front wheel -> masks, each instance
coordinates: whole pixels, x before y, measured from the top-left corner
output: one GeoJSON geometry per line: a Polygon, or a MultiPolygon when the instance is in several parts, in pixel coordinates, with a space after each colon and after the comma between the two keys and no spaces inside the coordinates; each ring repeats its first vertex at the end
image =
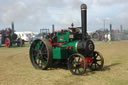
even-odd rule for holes
{"type": "Polygon", "coordinates": [[[94,51],[92,59],[92,64],[91,62],[88,66],[91,70],[95,71],[96,70],[101,70],[103,68],[104,62],[104,58],[103,57],[99,52],[95,51],[94,51]]]}
{"type": "Polygon", "coordinates": [[[71,55],[68,61],[68,67],[71,73],[75,75],[81,75],[85,73],[87,67],[86,63],[85,58],[83,55],[77,53],[72,55],[71,55]]]}

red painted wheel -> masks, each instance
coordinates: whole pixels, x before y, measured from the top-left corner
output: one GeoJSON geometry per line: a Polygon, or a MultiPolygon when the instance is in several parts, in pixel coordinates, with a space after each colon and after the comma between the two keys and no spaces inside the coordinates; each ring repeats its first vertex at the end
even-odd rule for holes
{"type": "Polygon", "coordinates": [[[10,47],[10,40],[11,39],[7,38],[5,40],[5,47],[8,48],[10,47]]]}

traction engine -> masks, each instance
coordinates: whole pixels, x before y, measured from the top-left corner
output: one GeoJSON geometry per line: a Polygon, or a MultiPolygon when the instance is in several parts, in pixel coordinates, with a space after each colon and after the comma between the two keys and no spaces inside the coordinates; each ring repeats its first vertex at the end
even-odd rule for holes
{"type": "Polygon", "coordinates": [[[8,48],[14,45],[18,45],[16,46],[20,47],[24,45],[24,40],[22,40],[22,39],[17,37],[17,34],[14,33],[14,24],[12,21],[11,27],[12,25],[12,29],[10,28],[6,28],[6,29],[1,31],[2,33],[2,37],[1,35],[2,39],[2,44],[5,44],[5,47],[8,48]]]}
{"type": "Polygon", "coordinates": [[[60,64],[58,65],[66,64],[71,73],[77,75],[81,75],[85,73],[87,68],[89,68],[92,70],[98,70],[102,69],[104,62],[104,60],[102,56],[99,52],[95,51],[95,47],[93,41],[92,41],[87,33],[87,8],[86,4],[82,4],[81,7],[81,19],[82,25],[80,28],[76,27],[73,27],[73,26],[67,29],[64,29],[60,31],[54,31],[43,39],[38,39],[34,41],[33,42],[30,47],[30,59],[33,66],[37,69],[45,70],[46,69],[50,68],[55,65],[60,64]]]}

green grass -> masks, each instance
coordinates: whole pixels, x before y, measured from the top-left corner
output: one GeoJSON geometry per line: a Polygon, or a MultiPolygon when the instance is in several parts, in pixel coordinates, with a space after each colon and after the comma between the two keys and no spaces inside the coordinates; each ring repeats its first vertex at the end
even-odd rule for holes
{"type": "Polygon", "coordinates": [[[31,46],[27,43],[24,47],[12,47],[10,48],[0,47],[0,85],[128,85],[128,41],[118,41],[120,42],[115,41],[113,42],[108,43],[102,42],[95,42],[96,47],[95,45],[96,50],[100,52],[104,57],[105,62],[103,70],[99,71],[90,71],[88,68],[87,71],[84,75],[80,76],[76,76],[71,74],[69,70],[63,69],[61,68],[49,70],[38,70],[33,67],[30,61],[29,56],[29,46],[31,46]]]}

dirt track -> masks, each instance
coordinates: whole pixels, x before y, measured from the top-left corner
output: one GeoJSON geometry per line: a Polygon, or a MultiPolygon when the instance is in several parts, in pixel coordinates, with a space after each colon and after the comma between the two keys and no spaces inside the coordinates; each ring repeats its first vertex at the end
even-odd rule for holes
{"type": "Polygon", "coordinates": [[[17,47],[8,49],[3,47],[0,47],[0,85],[128,85],[128,41],[121,41],[117,42],[108,43],[100,42],[96,42],[96,50],[97,50],[103,54],[105,60],[105,64],[103,70],[101,71],[97,71],[93,72],[89,70],[88,69],[84,76],[75,76],[70,73],[69,70],[64,69],[60,68],[56,69],[41,71],[43,70],[38,70],[34,69],[30,62],[29,57],[29,47],[25,47],[19,48],[17,47]]]}

